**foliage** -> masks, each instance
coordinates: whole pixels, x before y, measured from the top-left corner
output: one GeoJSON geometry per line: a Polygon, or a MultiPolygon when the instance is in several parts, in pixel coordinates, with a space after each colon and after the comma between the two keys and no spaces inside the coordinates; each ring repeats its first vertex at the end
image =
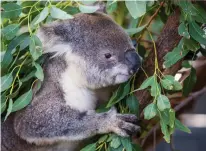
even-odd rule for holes
{"type": "MultiPolygon", "coordinates": [[[[151,25],[147,18],[151,16],[159,6],[161,2],[147,1],[130,1],[120,2],[115,0],[105,2],[107,12],[115,19],[117,23],[124,27],[126,32],[134,39],[140,40],[144,38],[151,41],[155,54],[154,62],[155,66],[154,74],[147,78],[137,90],[134,82],[135,76],[129,81],[121,85],[113,95],[106,105],[96,110],[99,112],[105,111],[115,105],[120,113],[132,113],[139,116],[139,104],[138,99],[132,94],[136,91],[146,89],[150,92],[153,99],[152,103],[147,106],[144,110],[144,118],[148,120],[157,117],[160,123],[162,132],[166,141],[170,143],[170,136],[176,128],[186,132],[191,131],[175,118],[175,112],[172,108],[169,100],[166,94],[182,90],[185,97],[190,93],[196,81],[196,74],[195,69],[188,64],[184,63],[183,66],[191,69],[191,73],[184,82],[183,86],[171,75],[164,75],[159,69],[156,46],[154,42],[156,38],[152,31],[160,31],[162,26],[157,26],[157,24],[164,24],[166,19],[173,11],[175,7],[179,7],[181,11],[181,19],[178,31],[182,38],[179,44],[170,52],[164,58],[164,67],[169,68],[178,61],[186,56],[189,51],[197,52],[201,44],[206,45],[206,36],[205,31],[201,28],[201,24],[206,22],[206,11],[197,3],[193,3],[186,1],[181,1],[177,3],[166,2],[161,10],[158,17],[154,19],[154,25],[151,25]]],[[[40,81],[43,81],[44,77],[43,71],[41,66],[44,60],[42,56],[42,44],[36,35],[37,30],[41,24],[50,22],[57,19],[72,19],[74,14],[79,12],[88,13],[93,13],[100,7],[88,5],[88,2],[68,1],[18,1],[16,2],[2,2],[3,9],[1,23],[1,33],[2,37],[1,48],[1,109],[2,117],[7,118],[10,113],[20,110],[29,104],[35,89],[40,89],[40,81]]],[[[125,150],[130,151],[134,150],[138,151],[142,149],[137,144],[133,144],[129,138],[123,138],[113,134],[104,134],[98,141],[83,148],[82,151],[103,150],[125,150]]],[[[137,48],[139,52],[142,51],[143,57],[146,58],[149,52],[144,49],[146,45],[140,42],[137,48]]],[[[96,2],[94,1],[89,4],[96,2]]]]}

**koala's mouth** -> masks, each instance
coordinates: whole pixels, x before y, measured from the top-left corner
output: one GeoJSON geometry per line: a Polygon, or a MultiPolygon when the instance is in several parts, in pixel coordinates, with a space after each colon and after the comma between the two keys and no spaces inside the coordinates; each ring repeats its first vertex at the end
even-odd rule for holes
{"type": "Polygon", "coordinates": [[[115,83],[122,83],[127,81],[131,76],[132,75],[126,74],[118,74],[115,79],[115,83]]]}

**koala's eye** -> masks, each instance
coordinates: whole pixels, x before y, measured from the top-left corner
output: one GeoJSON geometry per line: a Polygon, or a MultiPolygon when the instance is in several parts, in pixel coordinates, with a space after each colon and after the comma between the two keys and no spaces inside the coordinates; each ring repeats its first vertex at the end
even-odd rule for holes
{"type": "Polygon", "coordinates": [[[109,57],[110,59],[112,55],[110,53],[106,53],[105,56],[105,58],[109,59],[109,57]]]}

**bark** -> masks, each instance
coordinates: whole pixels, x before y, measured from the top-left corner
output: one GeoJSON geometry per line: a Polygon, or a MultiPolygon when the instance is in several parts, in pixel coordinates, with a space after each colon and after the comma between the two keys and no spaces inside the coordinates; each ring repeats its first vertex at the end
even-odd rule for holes
{"type": "MultiPolygon", "coordinates": [[[[176,9],[174,13],[169,17],[159,37],[158,38],[156,43],[159,66],[159,67],[162,72],[164,72],[163,65],[164,60],[163,58],[168,52],[173,50],[173,49],[179,42],[181,38],[178,33],[178,30],[180,13],[179,9],[176,9]]],[[[140,103],[140,114],[144,108],[150,103],[152,98],[147,90],[140,90],[142,91],[137,91],[135,94],[137,97],[140,103]]],[[[150,58],[148,59],[144,59],[147,61],[143,63],[143,68],[146,72],[148,76],[152,76],[154,72],[154,65],[155,55],[154,51],[155,50],[151,51],[147,58],[150,58]]],[[[165,71],[168,74],[173,75],[180,69],[181,65],[181,61],[179,62],[170,68],[165,71]]],[[[137,86],[138,88],[141,84],[146,78],[146,77],[143,71],[140,71],[136,80],[137,82],[137,86]]]]}

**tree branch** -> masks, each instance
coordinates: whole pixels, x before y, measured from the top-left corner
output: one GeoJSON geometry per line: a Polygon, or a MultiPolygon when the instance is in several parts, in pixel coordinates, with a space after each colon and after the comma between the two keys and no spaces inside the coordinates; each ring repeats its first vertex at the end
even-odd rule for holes
{"type": "MultiPolygon", "coordinates": [[[[159,67],[162,72],[164,70],[162,66],[164,61],[163,58],[169,51],[173,50],[173,49],[179,42],[181,38],[178,33],[179,19],[180,13],[179,9],[176,9],[174,13],[169,17],[156,43],[157,49],[158,60],[160,67],[159,67]]],[[[144,107],[145,107],[150,103],[151,99],[151,97],[147,90],[140,90],[142,91],[138,91],[135,93],[140,102],[140,114],[144,107]]],[[[154,51],[151,51],[148,57],[146,57],[150,59],[146,59],[147,61],[143,63],[143,68],[149,76],[153,75],[155,67],[154,66],[154,62],[155,56],[154,51]]],[[[139,87],[143,80],[144,81],[146,79],[145,75],[143,71],[140,71],[137,76],[136,83],[137,81],[137,86],[139,87]]],[[[173,75],[178,71],[181,66],[181,63],[177,63],[177,64],[170,68],[167,72],[167,74],[171,74],[173,75]]]]}

